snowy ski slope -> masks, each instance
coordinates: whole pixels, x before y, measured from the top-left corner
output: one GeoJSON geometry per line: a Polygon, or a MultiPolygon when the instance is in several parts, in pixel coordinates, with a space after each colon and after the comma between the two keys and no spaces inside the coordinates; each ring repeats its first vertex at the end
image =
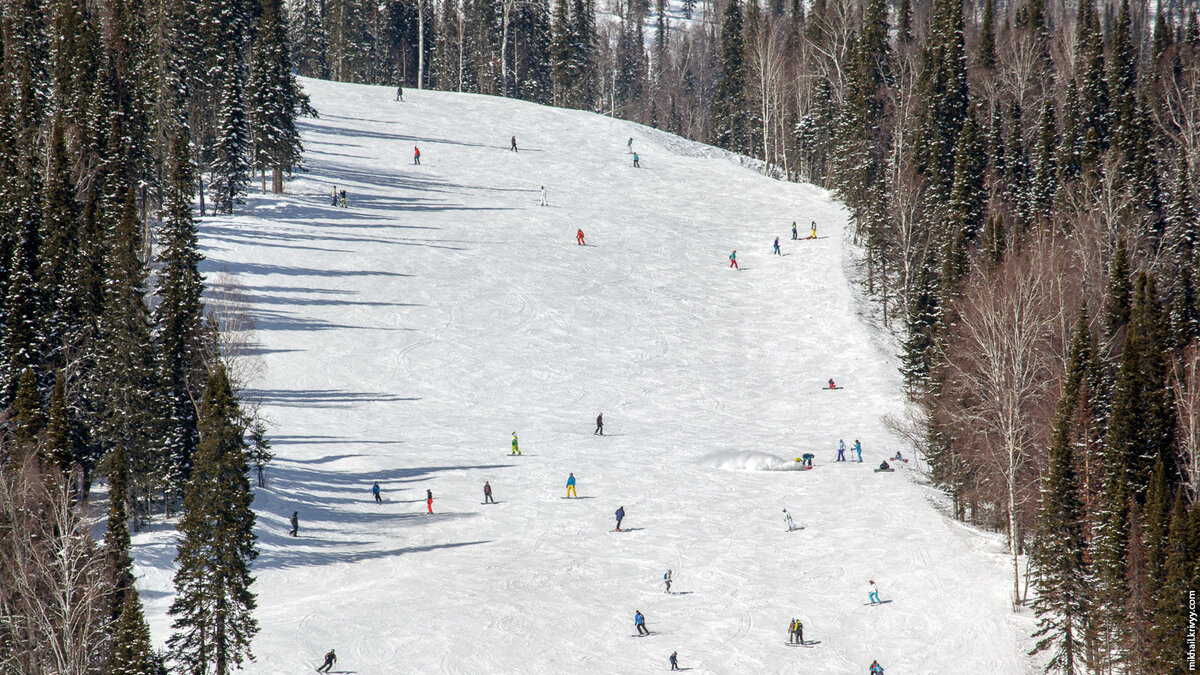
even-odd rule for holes
{"type": "MultiPolygon", "coordinates": [[[[302,80],[322,118],[302,122],[309,167],[281,197],[252,195],[238,217],[203,220],[204,272],[233,272],[249,291],[266,368],[259,387],[278,457],[256,499],[261,555],[256,564],[260,628],[249,673],[307,673],[333,647],[342,673],[637,673],[665,670],[672,650],[696,673],[863,673],[876,658],[889,673],[1025,673],[1027,620],[1011,616],[1003,542],[946,519],[907,472],[873,473],[872,468],[903,445],[883,427],[881,416],[902,410],[901,382],[885,336],[860,318],[861,300],[848,280],[846,213],[821,189],[769,180],[725,153],[640,126],[586,113],[476,95],[407,91],[403,103],[387,88],[302,80]],[[838,439],[862,441],[865,463],[833,463],[838,439]],[[812,647],[789,647],[786,632],[791,617],[801,618],[812,647]],[[654,636],[632,638],[634,610],[641,610],[654,636]],[[817,455],[813,472],[787,470],[804,451],[817,455]],[[867,607],[868,579],[875,579],[887,604],[867,607]],[[793,219],[803,236],[816,219],[820,239],[791,242],[793,219]],[[329,205],[334,185],[349,192],[349,209],[329,205]],[[563,499],[568,473],[578,479],[578,500],[563,499]],[[616,507],[625,506],[627,532],[613,532],[616,507]],[[300,537],[287,536],[291,511],[299,511],[300,537]],[[625,144],[630,136],[644,168],[634,169],[625,144]],[[783,507],[805,528],[785,533],[783,507]],[[674,595],[663,593],[662,574],[674,570],[674,595]],[[500,504],[481,505],[486,479],[500,504]],[[599,412],[604,412],[606,436],[592,434],[599,412]],[[425,490],[435,494],[434,516],[425,514],[425,490]],[[508,456],[514,429],[524,455],[508,456]],[[373,481],[382,487],[384,504],[372,500],[373,481]],[[412,166],[413,145],[421,148],[422,166],[412,166]],[[727,269],[733,248],[743,269],[727,269]],[[784,255],[769,255],[777,235],[784,255]],[[830,377],[845,389],[822,390],[830,377]],[[550,205],[538,206],[542,184],[550,205]]],[[[169,635],[174,532],[161,526],[136,538],[139,581],[157,644],[169,635]]]]}

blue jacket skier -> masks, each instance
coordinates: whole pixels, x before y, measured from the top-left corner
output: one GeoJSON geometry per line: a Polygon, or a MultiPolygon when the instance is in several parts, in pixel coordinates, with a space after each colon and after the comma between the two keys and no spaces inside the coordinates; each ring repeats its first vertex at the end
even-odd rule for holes
{"type": "Polygon", "coordinates": [[[372,485],[372,492],[376,503],[381,503],[381,492],[379,484],[377,482],[372,485]]]}
{"type": "Polygon", "coordinates": [[[798,239],[798,234],[797,225],[795,221],[794,220],[792,227],[792,237],[793,241],[798,239]]]}
{"type": "Polygon", "coordinates": [[[838,452],[836,461],[846,461],[844,456],[845,448],[844,440],[839,439],[838,452]]]}
{"type": "Polygon", "coordinates": [[[862,460],[861,451],[861,446],[860,442],[856,438],[853,448],[856,452],[858,457],[858,460],[861,464],[862,460]]]}
{"type": "Polygon", "coordinates": [[[616,527],[616,531],[621,531],[620,526],[625,514],[623,507],[622,505],[615,513],[617,523],[616,527]]]}
{"type": "Polygon", "coordinates": [[[877,661],[873,660],[869,671],[869,675],[884,675],[884,671],[883,666],[879,665],[877,661]]]}
{"type": "Polygon", "coordinates": [[[649,635],[650,633],[646,627],[644,617],[640,611],[635,611],[635,626],[637,629],[639,635],[649,635]]]}

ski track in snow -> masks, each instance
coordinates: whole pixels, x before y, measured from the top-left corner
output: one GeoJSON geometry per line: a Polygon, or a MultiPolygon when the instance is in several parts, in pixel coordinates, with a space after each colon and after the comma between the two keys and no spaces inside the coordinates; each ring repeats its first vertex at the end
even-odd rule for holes
{"type": "MultiPolygon", "coordinates": [[[[870,470],[902,445],[880,421],[904,408],[900,379],[887,337],[859,317],[860,297],[850,282],[846,214],[823,189],[764,178],[755,162],[641,126],[586,113],[474,95],[409,90],[399,104],[392,89],[304,80],[320,118],[302,120],[308,167],[281,196],[251,194],[238,215],[201,221],[205,275],[229,270],[247,287],[267,369],[257,388],[278,455],[256,497],[260,557],[255,565],[260,625],[248,673],[302,673],[336,647],[341,671],[360,673],[631,673],[665,669],[672,650],[693,673],[864,673],[873,658],[895,673],[1026,673],[1029,619],[1011,614],[1003,540],[945,519],[907,464],[892,475],[870,470]],[[862,440],[864,463],[833,463],[838,439],[862,440]],[[812,650],[785,647],[790,618],[802,619],[812,650]],[[789,464],[805,451],[817,455],[813,472],[760,470],[789,464]],[[816,219],[822,239],[790,241],[792,220],[804,231],[816,219]],[[866,607],[867,579],[875,579],[888,605],[866,607]],[[636,609],[657,635],[630,640],[636,609]],[[613,512],[623,504],[630,533],[613,533],[613,512]],[[333,186],[348,190],[349,209],[329,206],[333,186]],[[562,500],[569,471],[578,479],[579,500],[562,500]],[[498,506],[481,506],[483,480],[491,480],[498,506]],[[624,143],[632,136],[644,168],[634,169],[624,143]],[[300,511],[300,537],[286,535],[292,510],[300,511]],[[788,508],[801,531],[785,533],[781,509],[788,508]],[[663,593],[662,573],[675,570],[674,595],[663,593]],[[425,515],[424,490],[433,489],[435,516],[425,515]],[[526,456],[508,456],[513,429],[526,456]],[[591,434],[601,410],[607,436],[591,434]],[[372,482],[382,486],[383,505],[371,499],[372,482]],[[744,271],[726,269],[733,248],[744,271]],[[423,166],[411,165],[413,145],[421,147],[423,166]],[[583,228],[589,246],[575,245],[575,229],[583,228]],[[777,235],[786,257],[768,254],[777,235]],[[547,187],[549,207],[538,206],[541,184],[547,187]],[[830,376],[846,389],[821,390],[830,376]]],[[[160,523],[135,537],[139,583],[157,645],[169,635],[174,531],[160,523]]]]}

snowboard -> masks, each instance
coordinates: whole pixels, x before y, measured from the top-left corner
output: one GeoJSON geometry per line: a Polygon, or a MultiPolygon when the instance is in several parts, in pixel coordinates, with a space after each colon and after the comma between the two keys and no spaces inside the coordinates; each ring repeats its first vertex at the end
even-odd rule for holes
{"type": "Polygon", "coordinates": [[[908,459],[900,458],[889,458],[889,461],[898,461],[906,463],[910,462],[909,461],[908,459]]]}
{"type": "Polygon", "coordinates": [[[647,637],[652,636],[657,634],[658,633],[654,631],[650,631],[646,634],[632,634],[631,637],[638,638],[647,637]]]}
{"type": "Polygon", "coordinates": [[[891,468],[885,469],[879,469],[877,468],[873,471],[877,473],[880,472],[893,472],[896,470],[891,468]]]}
{"type": "Polygon", "coordinates": [[[844,388],[843,386],[836,386],[832,387],[824,386],[826,387],[822,387],[822,389],[827,390],[840,390],[844,388]]]}
{"type": "Polygon", "coordinates": [[[893,602],[890,599],[888,600],[882,600],[878,602],[874,603],[870,602],[866,603],[864,603],[864,606],[872,606],[886,604],[893,602]]]}
{"type": "MultiPolygon", "coordinates": [[[[796,470],[802,471],[806,471],[811,470],[815,467],[806,465],[802,465],[798,467],[797,466],[796,470]]],[[[799,461],[801,460],[797,460],[795,461],[799,461]]]]}
{"type": "Polygon", "coordinates": [[[495,505],[501,503],[498,501],[494,500],[491,502],[482,502],[481,505],[495,505]]]}

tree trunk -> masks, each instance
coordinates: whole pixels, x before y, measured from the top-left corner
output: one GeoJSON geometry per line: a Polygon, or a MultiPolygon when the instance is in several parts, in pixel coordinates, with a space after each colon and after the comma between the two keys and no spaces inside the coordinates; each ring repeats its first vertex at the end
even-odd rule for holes
{"type": "Polygon", "coordinates": [[[274,166],[272,173],[272,177],[273,193],[278,194],[284,194],[283,169],[279,166],[274,166]]]}
{"type": "Polygon", "coordinates": [[[417,67],[417,90],[423,89],[424,81],[424,54],[425,50],[424,19],[423,12],[424,4],[424,0],[417,0],[418,18],[418,44],[417,67]]]}

